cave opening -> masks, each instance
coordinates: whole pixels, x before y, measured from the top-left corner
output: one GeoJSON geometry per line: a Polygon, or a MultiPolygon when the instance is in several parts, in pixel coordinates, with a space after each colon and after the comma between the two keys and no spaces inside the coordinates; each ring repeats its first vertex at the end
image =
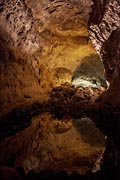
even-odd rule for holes
{"type": "Polygon", "coordinates": [[[82,0],[60,0],[38,0],[34,1],[30,0],[21,1],[21,0],[8,1],[0,2],[0,80],[1,84],[0,89],[0,106],[1,110],[0,115],[0,178],[2,177],[1,173],[6,172],[11,173],[11,168],[27,173],[27,178],[38,177],[49,179],[51,176],[60,179],[64,178],[67,179],[76,177],[80,178],[97,179],[111,176],[111,173],[105,173],[116,163],[116,159],[119,154],[118,146],[114,149],[113,140],[118,143],[119,137],[116,136],[119,130],[119,103],[114,105],[114,112],[112,108],[113,104],[112,99],[116,100],[111,94],[113,87],[117,84],[119,76],[119,51],[113,52],[114,48],[117,49],[119,44],[115,37],[119,37],[119,30],[115,29],[118,25],[116,21],[111,18],[111,12],[118,15],[118,6],[119,2],[115,0],[115,3],[110,0],[106,3],[89,0],[84,1],[82,0]],[[101,172],[101,163],[105,163],[105,169],[101,172]],[[106,152],[105,150],[106,136],[107,136],[108,144],[106,152]],[[106,22],[106,16],[112,21],[106,22]],[[115,118],[115,125],[111,122],[115,118]],[[5,165],[9,169],[3,169],[5,165]],[[110,42],[114,42],[112,47],[110,42]],[[111,83],[109,88],[109,82],[111,83]]]}

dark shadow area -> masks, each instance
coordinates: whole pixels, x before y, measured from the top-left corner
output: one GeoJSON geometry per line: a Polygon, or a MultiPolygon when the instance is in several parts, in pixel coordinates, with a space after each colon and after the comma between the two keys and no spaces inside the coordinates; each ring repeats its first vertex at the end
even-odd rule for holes
{"type": "Polygon", "coordinates": [[[111,166],[107,166],[102,169],[103,170],[98,171],[95,173],[88,173],[83,175],[75,172],[71,173],[73,174],[68,174],[68,172],[64,170],[63,170],[56,172],[52,171],[54,170],[48,169],[47,169],[38,173],[31,169],[28,173],[25,173],[25,170],[21,167],[12,167],[6,166],[4,167],[0,167],[0,180],[51,180],[49,179],[56,180],[75,180],[73,179],[80,180],[107,180],[105,179],[117,180],[119,179],[119,175],[118,177],[117,174],[116,168],[115,168],[111,166]]]}
{"type": "Polygon", "coordinates": [[[5,137],[13,135],[29,126],[31,123],[32,117],[36,117],[35,116],[48,111],[48,104],[45,103],[47,102],[33,101],[32,103],[19,105],[18,107],[14,108],[7,112],[4,112],[4,113],[0,115],[0,140],[1,140],[5,137]]]}

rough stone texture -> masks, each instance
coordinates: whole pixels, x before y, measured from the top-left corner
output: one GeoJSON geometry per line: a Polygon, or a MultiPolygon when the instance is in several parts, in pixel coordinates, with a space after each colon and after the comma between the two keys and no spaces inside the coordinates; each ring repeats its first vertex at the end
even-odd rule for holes
{"type": "MultiPolygon", "coordinates": [[[[1,50],[0,54],[1,62],[1,87],[0,87],[2,95],[0,101],[1,105],[12,101],[14,102],[18,100],[18,102],[26,98],[30,98],[37,94],[39,95],[39,87],[47,90],[47,86],[52,86],[52,82],[58,80],[58,84],[65,82],[62,77],[62,75],[56,78],[56,73],[57,69],[66,68],[70,73],[66,74],[66,81],[70,81],[78,69],[85,61],[91,57],[96,65],[99,60],[98,56],[96,60],[96,53],[89,42],[87,30],[87,24],[89,17],[90,7],[92,3],[91,1],[48,1],[34,2],[29,0],[25,1],[15,1],[1,1],[1,14],[0,19],[1,33],[0,37],[1,41],[0,46],[1,50]],[[53,75],[53,79],[49,78],[53,75]]],[[[110,37],[111,32],[119,26],[119,21],[116,20],[119,18],[119,1],[108,1],[104,2],[100,1],[98,2],[94,2],[93,9],[90,19],[91,24],[90,29],[91,38],[95,45],[100,45],[99,51],[103,52],[101,45],[103,46],[104,42],[110,37]]],[[[106,72],[109,65],[108,61],[105,60],[104,63],[106,68],[106,72]]],[[[105,52],[102,56],[105,58],[105,52]]],[[[99,74],[99,78],[103,75],[99,74]]],[[[95,69],[97,67],[93,65],[95,69]]],[[[63,75],[65,78],[64,72],[63,75]]],[[[102,70],[100,70],[101,74],[102,70]]],[[[107,70],[112,71],[114,70],[107,70]]]]}
{"type": "Polygon", "coordinates": [[[1,99],[0,97],[1,106],[3,107],[11,104],[11,102],[15,104],[24,101],[33,99],[50,90],[54,86],[59,85],[65,82],[71,82],[73,75],[77,69],[81,67],[81,64],[86,63],[86,59],[93,59],[94,63],[92,64],[91,69],[92,71],[92,65],[95,72],[96,72],[96,63],[100,68],[100,75],[97,76],[98,80],[103,72],[103,68],[101,64],[99,56],[96,56],[96,52],[93,47],[92,47],[88,37],[87,26],[90,11],[91,1],[88,0],[84,1],[80,0],[72,1],[74,0],[68,1],[69,0],[61,1],[58,0],[54,1],[45,0],[37,1],[28,0],[24,1],[20,0],[9,1],[1,1],[0,8],[1,6],[0,15],[0,61],[1,59],[0,74],[1,84],[0,89],[1,99]],[[60,77],[56,76],[56,70],[64,68],[71,73],[64,73],[59,76],[60,77]]]}
{"type": "Polygon", "coordinates": [[[94,1],[93,9],[90,17],[89,24],[90,28],[89,29],[90,36],[93,43],[97,50],[100,54],[105,68],[106,77],[110,83],[110,86],[108,90],[99,98],[98,103],[99,103],[98,108],[100,111],[104,111],[96,121],[99,125],[100,127],[106,135],[117,140],[119,139],[119,115],[116,115],[120,113],[119,112],[120,97],[119,92],[120,88],[119,84],[120,76],[119,72],[120,70],[120,62],[119,64],[120,56],[120,18],[119,14],[120,10],[120,2],[116,0],[112,1],[113,0],[110,0],[106,1],[100,1],[98,4],[98,1],[94,1]],[[98,11],[98,6],[101,6],[100,11],[98,11]],[[95,20],[95,14],[97,18],[95,20]],[[115,135],[114,133],[114,129],[115,131],[115,135]]]}
{"type": "Polygon", "coordinates": [[[105,68],[106,77],[110,83],[109,89],[98,99],[97,115],[94,119],[98,127],[109,137],[107,142],[106,149],[106,150],[103,157],[103,166],[108,166],[109,163],[111,165],[110,166],[115,168],[116,172],[116,179],[120,179],[120,165],[119,161],[120,157],[120,144],[119,146],[120,138],[120,118],[119,114],[120,110],[120,94],[119,96],[120,88],[120,53],[120,1],[116,0],[99,1],[95,0],[94,1],[93,9],[92,11],[89,23],[90,27],[89,29],[90,37],[92,41],[94,46],[100,54],[105,68]]]}
{"type": "Polygon", "coordinates": [[[119,28],[112,32],[112,33],[109,38],[105,43],[102,49],[102,54],[104,65],[106,69],[106,73],[107,77],[110,82],[110,88],[107,94],[104,95],[103,98],[105,102],[109,102],[111,104],[115,106],[119,106],[120,102],[120,97],[119,93],[120,87],[119,83],[120,75],[120,43],[119,38],[120,40],[120,28],[119,28]]]}
{"type": "Polygon", "coordinates": [[[94,46],[99,53],[102,53],[102,51],[101,49],[104,44],[108,39],[113,31],[120,27],[120,18],[119,14],[120,10],[120,2],[117,0],[106,0],[108,1],[103,0],[97,1],[98,0],[93,0],[92,12],[89,21],[89,27],[90,39],[91,39],[94,46]]]}
{"type": "Polygon", "coordinates": [[[70,0],[61,1],[57,0],[53,1],[45,0],[47,1],[41,1],[41,3],[38,1],[35,2],[30,0],[26,0],[26,4],[32,9],[33,16],[36,23],[36,26],[39,32],[40,36],[44,37],[47,43],[44,47],[44,54],[42,58],[44,61],[43,63],[50,69],[50,73],[53,77],[52,81],[53,81],[54,86],[59,85],[66,82],[70,83],[72,79],[73,80],[75,72],[82,69],[82,65],[86,67],[84,72],[91,71],[92,76],[88,72],[87,77],[91,76],[90,79],[94,78],[94,74],[96,79],[100,79],[104,81],[103,71],[103,67],[99,57],[94,50],[89,40],[87,28],[88,20],[92,2],[89,0],[85,1],[79,0],[74,1],[70,0]],[[55,73],[59,70],[65,68],[69,73],[62,71],[60,76],[55,73]],[[93,62],[88,65],[90,60],[93,62]],[[98,66],[99,70],[96,68],[98,66]],[[47,53],[47,58],[46,56],[47,53]]]}
{"type": "MultiPolygon", "coordinates": [[[[110,0],[106,1],[94,1],[93,9],[90,17],[89,24],[89,29],[90,37],[94,46],[99,53],[100,53],[105,69],[106,77],[109,82],[110,80],[110,90],[107,92],[112,91],[113,97],[114,97],[114,91],[115,91],[120,88],[119,87],[118,83],[119,79],[119,69],[120,49],[120,43],[119,39],[120,35],[120,13],[119,15],[120,9],[120,2],[116,0],[110,0]],[[111,90],[114,89],[113,91],[111,90]]],[[[112,101],[111,102],[112,104],[115,99],[117,101],[119,98],[116,99],[116,98],[107,98],[112,101]]]]}
{"type": "Polygon", "coordinates": [[[37,35],[37,31],[35,29],[31,10],[28,8],[24,2],[25,1],[15,0],[12,1],[6,0],[2,2],[1,1],[0,8],[1,6],[0,27],[1,33],[1,37],[6,44],[4,45],[8,45],[10,50],[12,49],[14,54],[16,50],[21,51],[18,53],[27,53],[32,54],[36,51],[40,49],[39,44],[39,39],[37,35]],[[7,37],[6,35],[7,33],[7,37]]]}
{"type": "Polygon", "coordinates": [[[26,4],[22,1],[11,1],[8,0],[4,1],[0,1],[0,9],[1,7],[0,16],[0,77],[1,81],[0,90],[1,97],[0,98],[0,102],[1,106],[4,105],[8,104],[12,102],[15,103],[16,101],[19,102],[24,99],[32,97],[32,96],[38,92],[37,90],[39,86],[37,83],[35,68],[34,69],[35,65],[36,65],[32,56],[36,51],[41,51],[40,47],[39,40],[36,29],[35,28],[32,16],[31,10],[27,8],[26,4]]]}
{"type": "MultiPolygon", "coordinates": [[[[100,54],[105,68],[106,77],[110,83],[110,86],[107,92],[104,93],[100,98],[100,104],[110,104],[111,107],[108,108],[112,109],[112,106],[116,107],[118,112],[120,100],[119,91],[120,88],[119,83],[120,77],[119,73],[120,69],[120,62],[119,64],[120,56],[120,14],[119,16],[120,8],[120,2],[116,0],[109,0],[107,1],[93,1],[94,3],[92,12],[90,17],[89,24],[90,28],[89,29],[90,37],[93,43],[97,50],[100,54]],[[98,10],[99,5],[100,6],[100,10],[98,12],[98,10]],[[96,19],[95,17],[96,14],[96,19]]],[[[107,111],[106,106],[108,105],[105,105],[106,113],[107,111]]]]}

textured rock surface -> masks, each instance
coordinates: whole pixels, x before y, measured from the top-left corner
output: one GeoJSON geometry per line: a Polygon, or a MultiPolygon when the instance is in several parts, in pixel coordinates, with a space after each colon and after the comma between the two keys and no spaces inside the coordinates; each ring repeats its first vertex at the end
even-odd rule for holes
{"type": "Polygon", "coordinates": [[[120,158],[120,144],[119,146],[120,138],[120,119],[119,115],[120,109],[120,94],[119,96],[120,88],[120,53],[120,2],[119,0],[115,0],[101,1],[94,0],[93,3],[94,2],[93,8],[90,19],[90,36],[94,46],[100,54],[102,58],[105,69],[106,75],[106,77],[110,83],[110,88],[100,97],[98,101],[98,105],[97,116],[94,118],[97,125],[104,133],[105,134],[109,137],[107,143],[106,150],[103,157],[103,164],[106,166],[110,165],[113,168],[111,169],[115,168],[116,174],[116,179],[120,179],[120,172],[119,174],[120,166],[119,160],[120,158]]]}
{"type": "Polygon", "coordinates": [[[106,41],[110,36],[114,30],[118,29],[120,26],[119,16],[120,6],[120,2],[117,0],[106,0],[108,1],[103,0],[97,1],[98,0],[93,0],[92,12],[89,21],[90,25],[89,26],[90,37],[94,46],[95,47],[97,51],[102,53],[102,47],[106,41]]]}
{"type": "Polygon", "coordinates": [[[119,115],[116,115],[120,113],[119,112],[120,97],[119,93],[120,87],[119,85],[120,77],[119,73],[120,69],[119,58],[120,60],[120,18],[119,14],[120,10],[120,2],[116,0],[115,1],[110,0],[106,1],[101,1],[100,5],[96,0],[93,6],[93,14],[91,14],[90,21],[90,31],[89,29],[91,39],[94,45],[100,54],[105,68],[106,76],[108,80],[110,83],[110,88],[99,98],[99,102],[101,111],[103,111],[102,109],[104,109],[103,115],[102,114],[101,118],[104,119],[102,123],[98,117],[98,123],[104,130],[104,132],[108,132],[107,134],[108,136],[110,133],[110,137],[113,137],[118,140],[119,134],[119,115]],[[102,10],[98,11],[98,10],[98,6],[100,6],[102,10]],[[96,13],[97,20],[95,20],[94,16],[96,13]],[[112,127],[114,126],[115,132],[115,136],[112,127]]]}
{"type": "MultiPolygon", "coordinates": [[[[110,81],[110,88],[108,92],[103,96],[104,100],[104,101],[108,102],[113,105],[115,106],[115,105],[119,106],[120,102],[120,97],[119,93],[120,87],[119,83],[120,77],[120,44],[120,40],[119,42],[120,36],[120,28],[118,28],[114,31],[113,31],[108,39],[104,44],[102,50],[102,55],[104,66],[106,70],[106,76],[109,81],[110,81]]],[[[119,20],[120,22],[120,17],[119,20]]],[[[119,7],[120,9],[120,6],[119,7]]]]}
{"type": "Polygon", "coordinates": [[[96,49],[101,55],[105,69],[106,74],[106,78],[110,81],[110,89],[104,97],[105,97],[104,101],[111,101],[111,104],[119,104],[119,79],[120,79],[119,75],[119,71],[120,47],[120,20],[120,14],[119,16],[120,8],[120,2],[117,0],[111,1],[113,0],[109,0],[107,1],[93,1],[94,3],[93,8],[89,22],[90,24],[89,30],[91,39],[93,44],[96,49]],[[117,92],[117,98],[114,97],[117,92]],[[107,95],[108,97],[105,96],[107,95]]]}
{"type": "Polygon", "coordinates": [[[23,100],[26,97],[30,98],[29,97],[33,96],[33,94],[37,93],[37,88],[38,88],[35,75],[35,68],[33,68],[35,65],[32,55],[37,51],[41,51],[39,40],[34,24],[31,11],[27,7],[23,1],[18,1],[14,0],[16,1],[1,1],[0,5],[1,9],[0,14],[0,65],[0,77],[1,81],[0,90],[1,96],[0,100],[0,104],[3,105],[10,102],[14,102],[23,100]]]}
{"type": "Polygon", "coordinates": [[[17,0],[11,1],[1,1],[0,8],[1,6],[0,17],[0,61],[1,59],[0,74],[1,84],[0,89],[1,99],[0,97],[1,106],[5,106],[12,103],[17,103],[36,98],[36,96],[40,96],[41,92],[46,92],[53,86],[60,85],[61,83],[70,82],[76,71],[81,68],[81,64],[87,63],[87,59],[94,61],[90,69],[97,74],[96,65],[100,67],[100,70],[97,76],[98,80],[102,76],[103,72],[103,68],[99,57],[89,41],[87,29],[87,22],[88,22],[91,3],[92,2],[88,0],[84,1],[81,0],[71,1],[66,0],[64,1],[55,0],[57,1],[51,1],[47,0],[43,1],[34,1],[30,0],[22,1],[17,0]],[[59,75],[55,75],[57,71],[59,71],[59,75]],[[64,68],[67,72],[60,70],[64,68]]]}

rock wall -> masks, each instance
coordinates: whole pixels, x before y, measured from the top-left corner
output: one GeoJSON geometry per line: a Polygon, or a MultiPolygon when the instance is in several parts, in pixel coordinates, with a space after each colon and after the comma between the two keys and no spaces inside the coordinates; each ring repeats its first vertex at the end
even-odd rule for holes
{"type": "Polygon", "coordinates": [[[103,45],[110,36],[112,32],[118,28],[119,28],[120,24],[119,19],[120,2],[117,0],[106,0],[108,1],[103,0],[97,1],[98,0],[93,0],[92,11],[89,20],[89,27],[90,39],[91,39],[94,46],[98,52],[102,53],[102,49],[103,45]]]}
{"type": "Polygon", "coordinates": [[[91,1],[89,0],[84,1],[80,0],[73,1],[73,0],[67,1],[69,0],[62,1],[56,0],[52,1],[46,0],[37,1],[27,0],[26,1],[20,0],[15,0],[11,1],[7,0],[3,1],[1,0],[0,3],[0,69],[0,81],[1,79],[0,92],[1,96],[0,101],[1,107],[26,101],[33,99],[50,90],[54,86],[67,82],[71,83],[71,80],[74,74],[81,66],[83,64],[87,62],[87,59],[95,61],[92,63],[91,70],[93,70],[97,75],[96,65],[98,65],[100,70],[97,77],[100,79],[103,72],[103,67],[100,61],[100,59],[96,52],[92,46],[88,36],[87,27],[89,17],[89,13],[91,10],[91,1]],[[63,71],[60,72],[60,75],[56,75],[57,69],[67,69],[66,73],[63,71]]]}
{"type": "Polygon", "coordinates": [[[120,165],[119,161],[120,157],[120,146],[119,142],[120,138],[120,120],[119,116],[120,108],[120,94],[119,96],[120,88],[120,33],[120,1],[118,0],[109,0],[105,1],[103,0],[98,2],[97,0],[93,0],[94,3],[92,7],[92,11],[89,22],[89,29],[90,37],[94,46],[98,52],[101,56],[105,69],[106,77],[109,82],[110,82],[110,86],[108,90],[98,99],[97,116],[93,120],[97,123],[96,124],[108,137],[106,145],[106,149],[103,158],[103,168],[108,168],[108,166],[115,170],[116,174],[116,179],[119,179],[120,175],[119,171],[120,169],[120,165]]]}
{"type": "MultiPolygon", "coordinates": [[[[32,97],[36,94],[39,95],[42,88],[47,89],[47,86],[52,86],[54,80],[56,85],[65,82],[64,77],[69,82],[75,72],[87,58],[92,57],[92,59],[96,59],[96,54],[89,41],[87,29],[88,19],[89,19],[89,29],[90,37],[94,46],[101,55],[105,67],[107,80],[111,82],[111,90],[118,84],[116,79],[119,77],[119,42],[117,37],[119,37],[119,1],[115,0],[101,1],[93,1],[88,0],[84,1],[80,0],[72,1],[57,1],[59,0],[51,1],[47,0],[40,3],[38,1],[34,2],[31,0],[21,1],[17,0],[11,1],[0,1],[0,58],[1,62],[0,71],[1,86],[0,87],[1,98],[0,99],[1,105],[7,104],[13,102],[20,102],[27,98],[32,97]],[[65,68],[69,73],[58,78],[55,76],[57,69],[65,68]],[[91,4],[93,3],[90,18],[88,17],[91,10],[91,4]],[[110,46],[114,38],[114,43],[110,46]]],[[[99,61],[99,56],[96,60],[99,61]]]]}
{"type": "Polygon", "coordinates": [[[31,11],[26,5],[23,1],[18,1],[16,0],[12,1],[7,0],[3,1],[0,1],[0,81],[1,79],[0,92],[1,96],[0,98],[1,106],[13,102],[13,105],[16,101],[19,102],[24,99],[30,97],[34,94],[38,92],[37,88],[37,80],[35,74],[35,68],[34,68],[37,63],[35,62],[35,58],[32,56],[34,55],[36,51],[41,51],[41,48],[39,42],[40,41],[36,30],[34,24],[31,11]]]}
{"type": "MultiPolygon", "coordinates": [[[[37,51],[41,52],[41,50],[40,41],[42,44],[42,40],[38,35],[37,30],[36,30],[34,21],[31,9],[27,7],[27,6],[24,1],[25,0],[13,0],[12,2],[8,0],[4,0],[6,1],[1,2],[1,18],[1,38],[3,38],[4,42],[8,42],[7,43],[6,45],[10,45],[9,49],[11,49],[14,51],[18,49],[18,51],[19,51],[26,54],[33,54],[37,51]]],[[[19,54],[18,54],[19,56],[21,55],[19,54]]]]}
{"type": "MultiPolygon", "coordinates": [[[[120,104],[120,97],[119,93],[120,87],[119,83],[120,79],[120,61],[119,63],[120,57],[120,18],[119,14],[120,8],[120,2],[116,0],[110,0],[106,1],[101,1],[100,5],[97,1],[94,1],[94,5],[92,7],[92,11],[89,22],[89,29],[90,37],[99,54],[100,54],[105,68],[105,72],[107,80],[110,82],[110,86],[108,90],[99,98],[99,108],[100,108],[102,112],[104,109],[104,115],[100,117],[105,120],[102,121],[104,122],[99,123],[104,132],[107,132],[107,136],[108,135],[113,138],[118,140],[119,134],[119,116],[114,114],[119,112],[120,104]],[[113,125],[116,130],[114,135],[113,125]],[[98,9],[99,5],[101,7],[99,12],[98,9]],[[98,18],[95,18],[95,14],[96,16],[98,18]]],[[[98,122],[100,122],[100,120],[98,117],[98,122]]]]}
{"type": "MultiPolygon", "coordinates": [[[[120,80],[119,73],[119,69],[120,49],[120,43],[119,39],[120,35],[120,18],[119,14],[120,10],[120,2],[117,0],[99,1],[99,2],[94,0],[93,2],[92,11],[89,21],[89,29],[90,37],[94,46],[98,52],[101,56],[105,69],[106,77],[107,79],[110,83],[110,89],[108,92],[110,91],[112,94],[113,97],[114,95],[114,91],[118,91],[119,87],[119,78],[120,80]],[[113,92],[112,90],[113,88],[114,90],[113,92]]],[[[108,98],[109,100],[111,99],[111,103],[113,103],[113,98],[108,98]]],[[[118,101],[118,97],[117,100],[114,96],[114,100],[118,101]]]]}
{"type": "Polygon", "coordinates": [[[109,91],[107,91],[101,95],[98,101],[99,103],[98,108],[102,113],[101,112],[101,117],[96,119],[96,123],[98,124],[105,134],[111,138],[113,138],[118,141],[119,137],[119,117],[118,113],[120,108],[120,94],[119,96],[120,87],[119,83],[120,79],[120,73],[119,75],[120,67],[120,61],[119,63],[120,55],[120,40],[119,42],[120,34],[120,18],[119,14],[120,8],[120,2],[116,0],[110,0],[106,1],[101,1],[100,5],[97,1],[92,1],[95,3],[92,7],[92,11],[89,22],[89,29],[90,37],[93,43],[101,57],[105,68],[105,72],[107,80],[110,82],[110,86],[108,90],[109,91]],[[98,9],[99,5],[101,7],[99,12],[98,9]],[[96,16],[98,18],[95,18],[95,14],[96,16]]]}

